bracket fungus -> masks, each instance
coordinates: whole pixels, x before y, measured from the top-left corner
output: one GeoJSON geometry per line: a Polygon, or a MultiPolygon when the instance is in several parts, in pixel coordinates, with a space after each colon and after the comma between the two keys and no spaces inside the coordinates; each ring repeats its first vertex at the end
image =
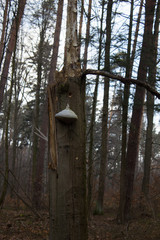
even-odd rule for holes
{"type": "Polygon", "coordinates": [[[63,110],[59,112],[55,115],[55,118],[67,124],[69,124],[77,120],[78,118],[78,117],[75,113],[75,112],[70,109],[69,104],[67,104],[66,108],[63,110]]]}

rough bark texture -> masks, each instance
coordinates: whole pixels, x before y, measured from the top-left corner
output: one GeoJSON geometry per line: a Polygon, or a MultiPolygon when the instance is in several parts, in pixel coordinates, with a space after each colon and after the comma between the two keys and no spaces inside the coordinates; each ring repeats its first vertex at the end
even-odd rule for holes
{"type": "Polygon", "coordinates": [[[77,0],[68,0],[67,19],[66,41],[65,50],[64,68],[62,72],[56,73],[55,82],[48,87],[49,105],[49,127],[50,125],[49,136],[50,160],[49,162],[50,174],[50,233],[49,240],[64,240],[68,239],[73,240],[87,240],[87,224],[86,201],[86,171],[85,148],[85,111],[84,107],[85,97],[85,83],[81,78],[80,62],[78,55],[77,32],[77,0]],[[69,102],[70,108],[78,115],[78,120],[70,124],[67,124],[55,119],[55,113],[56,113],[64,109],[69,102]]]}
{"type": "MultiPolygon", "coordinates": [[[[80,78],[74,77],[73,78],[69,77],[65,83],[59,83],[57,87],[52,87],[51,90],[52,103],[57,105],[55,111],[58,112],[64,109],[69,101],[71,109],[78,115],[78,121],[68,125],[56,119],[56,148],[53,146],[54,149],[57,149],[57,164],[56,169],[51,168],[52,174],[55,181],[56,181],[55,186],[56,187],[55,194],[52,199],[55,202],[52,205],[52,216],[51,220],[52,222],[53,236],[50,236],[50,239],[59,240],[59,239],[86,240],[87,238],[86,206],[86,193],[85,186],[86,182],[85,157],[85,130],[84,107],[84,83],[81,82],[80,78]]],[[[62,75],[57,75],[59,81],[62,75]]]]}
{"type": "Polygon", "coordinates": [[[80,60],[81,50],[81,44],[82,30],[83,21],[84,9],[84,0],[81,0],[81,7],[80,16],[79,25],[78,40],[78,46],[79,44],[78,50],[78,54],[80,60]]]}
{"type": "Polygon", "coordinates": [[[77,34],[77,0],[68,0],[67,13],[67,25],[66,38],[65,47],[64,66],[64,71],[69,73],[68,74],[71,76],[75,76],[75,70],[80,68],[80,61],[78,51],[79,51],[78,47],[77,34]]]}

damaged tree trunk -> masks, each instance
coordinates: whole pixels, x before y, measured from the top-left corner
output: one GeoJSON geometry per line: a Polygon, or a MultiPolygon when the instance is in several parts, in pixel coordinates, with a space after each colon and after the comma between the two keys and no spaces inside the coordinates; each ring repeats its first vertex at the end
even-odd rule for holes
{"type": "Polygon", "coordinates": [[[50,84],[48,88],[49,106],[49,145],[50,155],[49,159],[50,179],[50,235],[49,239],[60,240],[70,239],[73,240],[87,240],[87,225],[86,202],[86,172],[85,149],[85,111],[84,107],[85,93],[85,83],[81,78],[81,73],[78,55],[77,32],[77,1],[68,0],[68,7],[67,28],[66,35],[64,70],[56,75],[54,84],[50,84]],[[55,114],[65,109],[68,103],[70,107],[79,118],[72,122],[64,121],[55,118],[55,114]]]}

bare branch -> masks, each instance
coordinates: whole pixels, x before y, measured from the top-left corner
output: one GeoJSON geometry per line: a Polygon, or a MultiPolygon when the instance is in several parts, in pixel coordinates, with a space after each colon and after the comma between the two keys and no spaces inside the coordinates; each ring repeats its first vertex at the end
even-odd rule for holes
{"type": "Polygon", "coordinates": [[[146,82],[131,78],[125,78],[119,75],[115,75],[110,73],[106,71],[96,70],[92,69],[88,69],[83,72],[81,77],[84,78],[85,76],[90,74],[95,75],[99,75],[110,78],[116,80],[117,80],[123,83],[124,84],[135,84],[141,87],[143,87],[148,91],[159,99],[160,99],[160,93],[158,92],[152,87],[147,83],[146,82]]]}
{"type": "Polygon", "coordinates": [[[34,128],[38,131],[36,132],[35,130],[34,132],[37,136],[48,142],[48,140],[47,136],[45,136],[38,128],[34,128]]]}

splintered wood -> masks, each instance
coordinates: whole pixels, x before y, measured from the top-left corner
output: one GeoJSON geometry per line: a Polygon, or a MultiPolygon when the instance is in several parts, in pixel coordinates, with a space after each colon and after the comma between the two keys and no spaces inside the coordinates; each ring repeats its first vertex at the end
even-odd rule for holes
{"type": "Polygon", "coordinates": [[[54,100],[53,102],[51,91],[51,89],[52,88],[48,87],[48,100],[49,116],[49,125],[50,129],[49,134],[50,153],[50,159],[48,167],[53,170],[56,170],[57,166],[57,156],[56,139],[56,135],[55,118],[55,104],[53,104],[54,100]]]}

